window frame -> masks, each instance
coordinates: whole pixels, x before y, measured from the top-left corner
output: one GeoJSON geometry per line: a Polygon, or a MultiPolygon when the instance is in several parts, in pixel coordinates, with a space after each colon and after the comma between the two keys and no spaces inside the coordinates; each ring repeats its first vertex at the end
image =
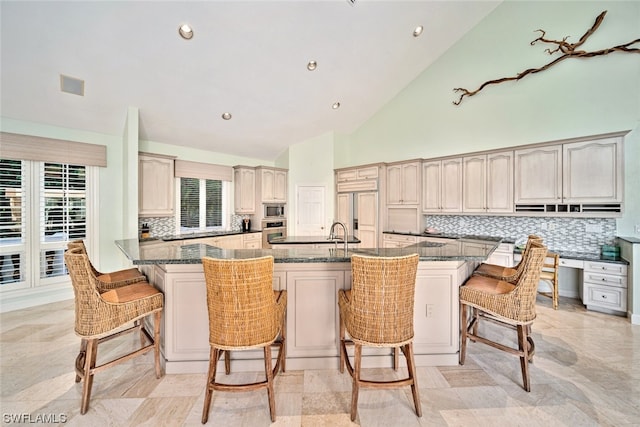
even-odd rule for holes
{"type": "Polygon", "coordinates": [[[232,186],[230,181],[222,180],[216,180],[193,177],[176,177],[175,182],[175,203],[176,207],[175,224],[175,229],[177,234],[181,234],[212,231],[222,231],[230,229],[231,199],[231,194],[232,186]],[[181,226],[181,178],[199,179],[199,228],[187,228],[181,226]],[[206,227],[206,180],[215,181],[219,181],[222,183],[221,192],[221,225],[213,227],[206,227]]]}

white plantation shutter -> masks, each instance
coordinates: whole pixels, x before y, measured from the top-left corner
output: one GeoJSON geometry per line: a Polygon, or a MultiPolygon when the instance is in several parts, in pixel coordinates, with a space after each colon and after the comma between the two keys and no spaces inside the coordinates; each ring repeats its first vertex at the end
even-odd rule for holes
{"type": "Polygon", "coordinates": [[[23,161],[15,160],[0,159],[0,289],[4,289],[7,285],[24,281],[23,267],[25,256],[24,243],[25,239],[26,207],[25,189],[26,185],[25,166],[23,161]]]}
{"type": "Polygon", "coordinates": [[[42,163],[40,170],[39,234],[42,246],[41,255],[41,278],[67,274],[64,264],[63,255],[67,241],[86,237],[86,166],[56,163],[42,163]]]}

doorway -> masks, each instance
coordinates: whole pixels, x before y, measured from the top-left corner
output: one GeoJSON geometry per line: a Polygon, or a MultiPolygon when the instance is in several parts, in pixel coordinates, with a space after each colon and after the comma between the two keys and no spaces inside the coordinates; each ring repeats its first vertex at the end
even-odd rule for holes
{"type": "Polygon", "coordinates": [[[303,236],[318,236],[326,234],[325,226],[326,222],[325,215],[325,194],[326,190],[325,186],[299,185],[296,190],[296,200],[297,198],[295,225],[296,235],[303,236]]]}

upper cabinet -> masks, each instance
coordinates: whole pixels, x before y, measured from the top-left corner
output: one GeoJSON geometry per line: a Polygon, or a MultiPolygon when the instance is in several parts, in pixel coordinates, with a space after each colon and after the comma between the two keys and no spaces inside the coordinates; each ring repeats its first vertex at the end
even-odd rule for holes
{"type": "Polygon", "coordinates": [[[261,203],[286,203],[287,199],[287,185],[288,175],[287,170],[275,168],[264,167],[260,167],[256,168],[256,186],[260,191],[260,195],[259,199],[261,203]]]}
{"type": "Polygon", "coordinates": [[[428,161],[422,162],[422,211],[425,213],[454,213],[462,211],[462,158],[453,158],[449,159],[428,161]]]}
{"type": "Polygon", "coordinates": [[[515,150],[515,204],[542,204],[547,203],[552,204],[561,203],[562,199],[562,145],[552,145],[525,149],[515,150]]]}
{"type": "Polygon", "coordinates": [[[174,216],[174,157],[143,153],[139,153],[138,161],[139,187],[138,198],[139,202],[139,206],[138,210],[139,216],[149,217],[174,216]]]}
{"type": "Polygon", "coordinates": [[[410,205],[415,205],[419,204],[420,188],[420,161],[413,161],[405,163],[388,165],[386,169],[387,178],[386,185],[386,189],[387,205],[395,204],[410,205]]]}
{"type": "Polygon", "coordinates": [[[513,212],[513,151],[502,152],[463,157],[463,212],[492,213],[508,213],[513,212]]]}
{"type": "Polygon", "coordinates": [[[336,185],[336,189],[338,193],[365,191],[373,191],[378,190],[378,182],[380,167],[379,165],[374,165],[362,167],[336,170],[335,175],[336,185]]]}
{"type": "Polygon", "coordinates": [[[585,214],[599,216],[603,214],[618,214],[622,211],[623,193],[623,132],[601,137],[553,145],[548,145],[519,150],[515,150],[515,204],[516,212],[533,212],[585,214]]]}
{"type": "Polygon", "coordinates": [[[255,214],[255,197],[256,181],[255,177],[256,173],[255,168],[242,166],[234,166],[234,210],[236,214],[255,214]]]}
{"type": "Polygon", "coordinates": [[[573,143],[563,145],[563,198],[565,203],[618,203],[623,201],[623,178],[622,167],[623,163],[622,156],[623,146],[621,137],[573,143]]]}

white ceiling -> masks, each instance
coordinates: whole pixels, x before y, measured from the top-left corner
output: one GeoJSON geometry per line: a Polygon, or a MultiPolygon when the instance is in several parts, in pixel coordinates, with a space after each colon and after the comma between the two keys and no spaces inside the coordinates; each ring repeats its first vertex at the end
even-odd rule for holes
{"type": "Polygon", "coordinates": [[[331,131],[348,134],[354,131],[498,5],[501,1],[387,1],[357,0],[353,6],[346,0],[286,1],[43,1],[0,1],[1,28],[1,116],[9,118],[121,136],[128,106],[139,108],[141,139],[272,161],[290,145],[331,131]],[[60,92],[60,74],[85,80],[85,97],[60,92]],[[178,36],[178,25],[188,22],[194,29],[194,38],[187,42],[178,36]],[[422,37],[414,38],[412,33],[417,24],[425,27],[422,37]],[[305,68],[308,60],[316,60],[319,66],[312,73],[305,68]],[[221,120],[221,113],[228,111],[234,115],[230,121],[221,120]],[[338,111],[330,108],[336,100],[342,104],[338,111]]]}

